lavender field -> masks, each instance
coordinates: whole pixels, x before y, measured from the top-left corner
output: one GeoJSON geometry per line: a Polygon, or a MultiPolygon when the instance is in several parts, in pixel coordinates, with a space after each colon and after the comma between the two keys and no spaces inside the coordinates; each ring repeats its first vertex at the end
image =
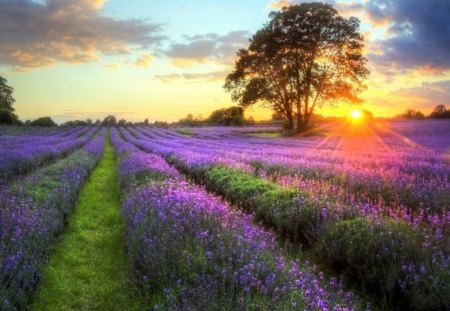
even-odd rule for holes
{"type": "Polygon", "coordinates": [[[122,217],[125,223],[124,249],[131,266],[130,276],[150,310],[450,310],[450,122],[430,120],[365,124],[357,122],[326,124],[313,135],[301,137],[282,137],[274,127],[193,127],[185,128],[125,127],[113,128],[83,127],[28,131],[6,127],[0,129],[0,310],[24,310],[32,301],[53,246],[71,216],[80,191],[102,156],[104,147],[112,144],[116,155],[122,217]]]}

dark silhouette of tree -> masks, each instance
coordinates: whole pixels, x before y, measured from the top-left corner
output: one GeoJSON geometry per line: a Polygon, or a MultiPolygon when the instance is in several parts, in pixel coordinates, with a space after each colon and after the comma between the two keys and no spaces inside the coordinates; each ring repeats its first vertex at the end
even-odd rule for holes
{"type": "Polygon", "coordinates": [[[117,122],[116,117],[112,115],[110,115],[106,117],[105,118],[102,122],[101,125],[104,126],[116,126],[117,122]]]}
{"type": "Polygon", "coordinates": [[[450,110],[447,110],[445,106],[445,105],[440,104],[435,107],[433,111],[430,115],[429,117],[433,119],[446,119],[450,118],[450,110]]]}
{"type": "Polygon", "coordinates": [[[30,125],[33,126],[49,127],[53,127],[58,125],[51,119],[52,118],[47,116],[45,117],[41,117],[32,121],[31,121],[30,125]]]}
{"type": "Polygon", "coordinates": [[[364,120],[368,121],[372,121],[374,118],[373,114],[372,112],[365,109],[364,108],[361,112],[364,120]]]}
{"type": "Polygon", "coordinates": [[[7,85],[7,80],[1,76],[0,77],[0,109],[4,109],[12,112],[16,110],[13,107],[15,100],[12,95],[12,94],[14,90],[13,88],[7,85]]]}
{"type": "Polygon", "coordinates": [[[364,81],[370,73],[366,68],[367,59],[362,56],[363,38],[359,31],[359,20],[353,17],[345,19],[330,5],[319,3],[304,3],[283,8],[280,12],[271,12],[269,22],[252,37],[249,48],[239,50],[234,71],[227,76],[224,88],[232,94],[232,99],[245,108],[260,102],[286,118],[288,130],[293,132],[297,120],[297,133],[308,128],[310,118],[315,108],[326,104],[333,105],[338,102],[362,103],[358,95],[365,88],[364,81]]]}
{"type": "Polygon", "coordinates": [[[5,109],[0,109],[0,124],[6,124],[10,125],[19,124],[20,120],[19,122],[17,115],[10,111],[5,109]]]}
{"type": "Polygon", "coordinates": [[[8,124],[10,125],[19,124],[20,122],[17,115],[14,112],[15,110],[13,106],[15,100],[12,95],[14,89],[7,84],[7,80],[0,75],[0,124],[8,124]]]}
{"type": "Polygon", "coordinates": [[[243,107],[237,106],[231,106],[233,107],[219,109],[212,112],[208,119],[209,124],[219,125],[234,126],[243,125],[245,121],[244,118],[244,111],[243,107]]]}
{"type": "Polygon", "coordinates": [[[149,120],[146,118],[143,123],[146,127],[147,126],[149,125],[149,120]]]}
{"type": "Polygon", "coordinates": [[[124,119],[120,119],[117,123],[118,126],[125,126],[127,123],[128,122],[124,119]]]}
{"type": "Polygon", "coordinates": [[[179,120],[178,123],[179,125],[188,126],[197,126],[204,125],[206,121],[201,114],[194,117],[190,112],[186,117],[179,120]]]}
{"type": "Polygon", "coordinates": [[[425,119],[425,115],[422,112],[409,108],[402,114],[400,114],[394,117],[394,118],[398,119],[415,120],[421,120],[425,119]]]}

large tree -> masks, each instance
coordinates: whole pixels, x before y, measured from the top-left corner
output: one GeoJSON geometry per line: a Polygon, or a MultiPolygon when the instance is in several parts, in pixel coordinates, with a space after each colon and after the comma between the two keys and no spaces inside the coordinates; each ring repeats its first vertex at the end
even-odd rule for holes
{"type": "Polygon", "coordinates": [[[361,91],[365,89],[364,80],[370,75],[366,67],[367,59],[361,55],[365,43],[359,31],[359,20],[353,17],[345,19],[330,5],[319,3],[305,3],[286,7],[279,11],[270,13],[270,21],[251,38],[249,48],[238,50],[234,71],[227,76],[224,88],[232,94],[232,99],[245,108],[260,102],[286,118],[288,130],[293,131],[297,120],[297,133],[305,130],[309,125],[310,118],[315,108],[326,104],[331,105],[342,102],[358,103],[362,101],[358,96],[361,91]]]}

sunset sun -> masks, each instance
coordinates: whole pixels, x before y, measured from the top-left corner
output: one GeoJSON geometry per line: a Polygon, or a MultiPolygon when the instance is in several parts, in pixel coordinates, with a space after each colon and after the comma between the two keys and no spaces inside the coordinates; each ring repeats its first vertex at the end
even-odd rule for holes
{"type": "Polygon", "coordinates": [[[352,119],[357,120],[361,119],[362,115],[361,111],[357,110],[353,110],[355,111],[352,111],[351,115],[352,119]]]}

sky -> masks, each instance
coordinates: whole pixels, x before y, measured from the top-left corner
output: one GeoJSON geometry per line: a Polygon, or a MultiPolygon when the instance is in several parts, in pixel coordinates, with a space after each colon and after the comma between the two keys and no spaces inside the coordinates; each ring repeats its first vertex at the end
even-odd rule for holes
{"type": "MultiPolygon", "coordinates": [[[[227,74],[233,70],[236,51],[249,45],[248,39],[267,22],[269,13],[284,6],[307,1],[267,0],[197,0],[193,1],[171,0],[0,0],[0,73],[14,89],[15,109],[21,120],[33,119],[42,116],[50,116],[58,122],[77,119],[101,119],[110,114],[133,121],[151,120],[175,121],[189,114],[207,116],[214,110],[235,105],[222,87],[227,74]]],[[[450,0],[330,0],[325,2],[331,4],[345,17],[355,16],[361,20],[361,30],[366,40],[365,53],[371,74],[367,82],[368,89],[361,96],[366,100],[361,108],[370,110],[377,116],[392,116],[410,108],[429,113],[438,104],[450,105],[450,0]]],[[[326,115],[346,115],[356,107],[343,104],[332,108],[321,108],[317,112],[326,115]]],[[[246,111],[246,117],[252,116],[256,119],[269,119],[270,111],[255,107],[246,111]]]]}

